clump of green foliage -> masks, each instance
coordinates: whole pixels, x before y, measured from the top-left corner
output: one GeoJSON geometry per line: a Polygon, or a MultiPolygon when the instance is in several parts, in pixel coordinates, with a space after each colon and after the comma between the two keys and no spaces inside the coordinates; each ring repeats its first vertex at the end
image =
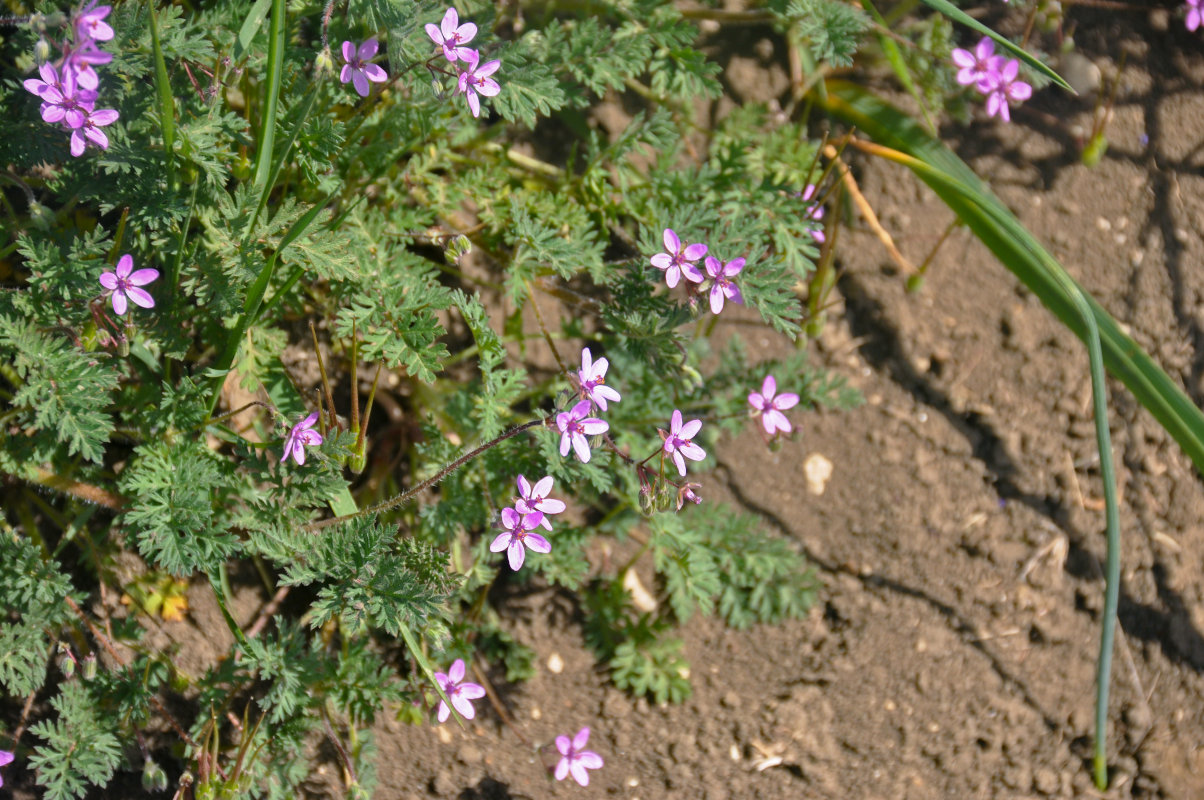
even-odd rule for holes
{"type": "MultiPolygon", "coordinates": [[[[528,677],[533,656],[491,599],[500,584],[533,581],[577,593],[587,614],[587,639],[620,687],[665,702],[690,694],[675,626],[700,612],[741,627],[803,615],[817,589],[804,558],[752,516],[706,503],[675,508],[672,461],[635,468],[677,408],[706,422],[698,441],[713,455],[747,419],[747,396],[769,371],[807,407],[851,405],[855,395],[798,356],[759,364],[734,335],[712,370],[706,297],[683,299],[649,263],[668,227],[728,260],[743,256],[742,299],[760,323],[796,339],[805,320],[801,296],[820,254],[800,191],[820,173],[805,118],[772,121],[769,108],[741,108],[700,138],[691,108],[720,96],[719,66],[700,51],[698,26],[665,0],[606,3],[579,10],[470,4],[458,10],[478,25],[483,58],[500,59],[499,92],[476,119],[434,58],[423,24],[440,21],[442,6],[371,0],[324,4],[265,0],[192,5],[115,2],[98,104],[119,111],[105,147],[70,156],[65,131],[39,118],[39,99],[24,88],[73,9],[17,6],[0,42],[0,161],[11,166],[0,177],[0,380],[5,520],[0,539],[0,686],[22,760],[47,798],[76,798],[122,771],[141,772],[146,787],[190,786],[197,797],[293,797],[309,772],[306,743],[333,738],[353,795],[372,793],[373,720],[438,700],[432,674],[460,657],[485,665],[494,681],[528,677]],[[195,675],[177,669],[170,652],[147,643],[148,609],[180,608],[178,592],[120,616],[104,598],[154,595],[179,579],[210,592],[229,629],[230,649],[195,675]],[[515,573],[488,548],[517,476],[551,476],[574,512],[555,526],[552,550],[515,573]],[[572,378],[583,342],[611,361],[608,378],[624,395],[608,412],[609,438],[588,463],[561,456],[552,420],[575,402],[572,378]],[[662,602],[655,612],[635,612],[622,585],[625,569],[603,569],[586,556],[602,536],[651,561],[662,602]],[[153,308],[116,316],[98,279],[124,255],[157,272],[153,308]],[[339,42],[380,37],[388,79],[362,98],[338,80],[339,42]],[[324,440],[301,465],[281,458],[284,435],[313,408],[324,440]],[[590,108],[625,91],[643,107],[609,136],[591,123],[590,108]],[[231,607],[236,590],[258,597],[259,615],[240,626],[231,607]]],[[[789,6],[822,14],[800,31],[823,57],[842,64],[866,25],[861,12],[827,1],[789,6]]]]}

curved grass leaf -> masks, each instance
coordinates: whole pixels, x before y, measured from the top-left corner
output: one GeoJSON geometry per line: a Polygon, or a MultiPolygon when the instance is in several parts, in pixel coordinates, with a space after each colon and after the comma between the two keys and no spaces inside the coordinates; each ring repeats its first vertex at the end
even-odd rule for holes
{"type": "MultiPolygon", "coordinates": [[[[1086,328],[1075,309],[1075,301],[1065,286],[1078,285],[959,157],[920,128],[909,116],[852,84],[833,81],[828,83],[828,100],[820,103],[832,114],[842,118],[879,143],[912,156],[933,170],[928,174],[917,174],[946,202],[1008,269],[1017,275],[1063,323],[1085,342],[1086,328]]],[[[1109,372],[1121,380],[1137,399],[1176,440],[1198,469],[1204,475],[1204,414],[1179,387],[1134,340],[1122,332],[1116,320],[1085,291],[1083,293],[1099,327],[1104,362],[1109,372]]]]}

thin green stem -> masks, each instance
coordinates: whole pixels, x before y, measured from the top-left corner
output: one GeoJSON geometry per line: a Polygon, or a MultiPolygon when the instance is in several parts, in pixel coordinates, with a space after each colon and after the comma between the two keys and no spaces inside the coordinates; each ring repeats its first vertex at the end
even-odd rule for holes
{"type": "Polygon", "coordinates": [[[537,419],[519,425],[491,440],[462,455],[439,470],[436,474],[396,497],[357,512],[311,523],[301,528],[305,532],[315,532],[330,526],[371,515],[385,512],[401,505],[422,492],[440,482],[449,474],[486,451],[506,440],[535,427],[546,425],[549,420],[537,419]]]}

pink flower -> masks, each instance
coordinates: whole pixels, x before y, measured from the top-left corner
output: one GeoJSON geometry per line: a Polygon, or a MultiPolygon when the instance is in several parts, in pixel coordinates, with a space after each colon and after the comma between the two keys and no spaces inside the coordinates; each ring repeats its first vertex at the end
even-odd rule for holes
{"type": "Polygon", "coordinates": [[[599,754],[584,749],[589,740],[590,729],[584,726],[571,740],[565,735],[558,736],[555,741],[556,747],[562,756],[556,765],[554,773],[556,780],[562,780],[570,774],[577,783],[583,787],[589,785],[588,769],[600,769],[605,763],[599,754]]]}
{"type": "Polygon", "coordinates": [[[782,412],[798,404],[799,398],[797,394],[785,393],[776,396],[776,381],[773,375],[767,375],[763,383],[761,393],[753,392],[748,395],[748,401],[754,410],[753,416],[760,416],[766,434],[772,436],[779,430],[785,433],[790,433],[792,429],[791,423],[782,412]]]}
{"type": "Polygon", "coordinates": [[[98,75],[93,66],[106,64],[112,61],[113,54],[100,50],[93,40],[84,40],[74,46],[66,45],[60,68],[63,75],[73,74],[79,86],[85,89],[92,90],[97,89],[99,80],[98,75]]]}
{"type": "Polygon", "coordinates": [[[963,49],[954,49],[951,54],[953,62],[960,68],[957,74],[957,82],[962,85],[972,85],[981,86],[993,69],[992,60],[994,52],[994,41],[988,37],[984,37],[976,46],[973,53],[963,49]]]}
{"type": "Polygon", "coordinates": [[[697,435],[702,425],[701,420],[695,419],[683,424],[683,417],[681,411],[675,409],[671,416],[671,426],[667,435],[664,431],[660,432],[664,439],[663,450],[671,455],[681,476],[686,476],[686,466],[683,456],[694,461],[704,460],[706,452],[698,445],[691,441],[693,437],[697,435]]]}
{"type": "Polygon", "coordinates": [[[313,428],[319,418],[316,410],[296,424],[290,431],[285,441],[284,452],[280,460],[282,464],[291,454],[298,466],[305,464],[305,447],[321,445],[324,440],[321,434],[313,428]]]}
{"type": "Polygon", "coordinates": [[[719,314],[722,310],[725,298],[737,303],[743,304],[742,296],[738,288],[731,279],[743,269],[746,259],[742,257],[723,264],[716,258],[708,256],[705,261],[706,270],[713,282],[709,292],[711,309],[714,314],[719,314]]]}
{"type": "Polygon", "coordinates": [[[83,115],[82,123],[72,131],[70,146],[70,153],[75,157],[82,155],[86,147],[87,141],[91,141],[102,149],[107,149],[109,144],[108,136],[98,128],[109,125],[118,120],[119,114],[115,109],[104,109],[93,111],[89,106],[83,115]]]}
{"type": "Polygon", "coordinates": [[[515,508],[520,513],[525,515],[537,511],[542,512],[541,525],[550,532],[552,528],[548,516],[563,512],[566,508],[565,502],[547,497],[554,484],[552,476],[546,476],[538,481],[532,486],[526,478],[520,474],[516,482],[520,497],[516,502],[515,508]]]}
{"type": "MultiPolygon", "coordinates": [[[[464,681],[466,673],[465,662],[461,659],[456,659],[447,673],[436,672],[435,677],[456,710],[465,719],[474,719],[475,709],[470,701],[485,696],[485,689],[477,684],[464,681]]],[[[446,701],[440,700],[437,715],[439,723],[445,722],[451,713],[446,701]]]]}
{"type": "Polygon", "coordinates": [[[603,411],[607,411],[607,402],[619,402],[621,397],[617,391],[610,387],[605,385],[605,375],[609,366],[607,358],[600,358],[596,361],[592,361],[590,348],[583,348],[581,355],[581,368],[578,372],[582,393],[603,411]]]}
{"type": "Polygon", "coordinates": [[[996,68],[993,74],[988,75],[984,83],[988,90],[986,109],[988,116],[998,115],[1005,121],[1010,121],[1009,101],[1021,102],[1032,96],[1032,87],[1028,83],[1018,80],[1019,60],[1011,59],[999,69],[998,65],[1004,60],[999,55],[991,59],[996,68]]]}
{"type": "MultiPolygon", "coordinates": [[[[15,757],[12,752],[4,751],[0,751],[0,767],[5,766],[13,762],[15,757]]],[[[3,787],[3,779],[0,775],[0,787],[3,787]]]]}
{"type": "Polygon", "coordinates": [[[460,71],[458,79],[458,91],[465,94],[471,111],[474,117],[479,117],[480,109],[480,101],[478,95],[489,97],[496,96],[500,91],[500,85],[490,76],[500,68],[500,60],[495,59],[478,66],[479,54],[473,50],[469,50],[469,58],[461,56],[468,65],[468,69],[460,71]]]}
{"type": "Polygon", "coordinates": [[[114,37],[114,30],[103,20],[111,12],[111,5],[97,6],[95,0],[90,0],[74,18],[74,27],[77,38],[81,41],[108,41],[114,37]]]}
{"type": "Polygon", "coordinates": [[[383,82],[387,80],[387,74],[379,65],[368,63],[377,53],[379,44],[375,38],[369,38],[356,48],[352,41],[344,41],[342,45],[342,53],[346,63],[342,68],[340,75],[341,84],[351,81],[355,90],[361,97],[367,97],[370,90],[369,82],[383,82]]]}
{"type": "Polygon", "coordinates": [[[477,61],[472,56],[476,51],[463,45],[474,38],[477,32],[477,26],[470,22],[459,24],[458,13],[454,7],[449,7],[446,12],[439,27],[429,23],[425,25],[425,29],[431,39],[442,48],[443,53],[448,61],[454,62],[458,60],[469,61],[477,61]]]}
{"type": "Polygon", "coordinates": [[[131,254],[124,254],[119,258],[114,272],[103,272],[99,279],[100,284],[112,293],[111,301],[114,312],[121,317],[127,312],[128,300],[143,308],[154,308],[154,299],[146,290],[139,288],[157,279],[160,275],[157,270],[148,268],[133,271],[133,260],[131,254]]]}
{"type": "MultiPolygon", "coordinates": [[[[812,220],[816,223],[810,230],[811,235],[814,240],[821,243],[825,243],[825,236],[822,222],[825,212],[824,207],[817,201],[813,201],[809,205],[806,215],[806,219],[812,220]]],[[[818,188],[813,184],[808,184],[804,191],[799,195],[803,201],[808,201],[815,197],[818,188]]]]}
{"type": "Polygon", "coordinates": [[[675,288],[683,275],[691,282],[702,283],[705,277],[693,262],[705,256],[708,249],[705,244],[691,244],[684,247],[676,233],[671,229],[665,229],[663,233],[663,241],[667,252],[657,254],[651,257],[650,262],[653,266],[664,271],[668,288],[675,288]]]}
{"type": "Polygon", "coordinates": [[[684,502],[688,500],[696,504],[700,504],[703,499],[692,490],[697,489],[701,489],[701,485],[696,483],[686,483],[678,489],[676,504],[676,510],[680,511],[684,504],[684,502]]]}
{"type": "Polygon", "coordinates": [[[591,409],[590,400],[580,400],[569,412],[562,412],[557,415],[556,424],[562,435],[560,446],[560,454],[566,457],[571,446],[582,463],[588,463],[590,459],[589,443],[586,437],[603,433],[610,429],[608,423],[600,419],[586,417],[591,409]]]}
{"type": "Polygon", "coordinates": [[[1195,32],[1204,22],[1204,0],[1186,0],[1185,4],[1186,12],[1185,24],[1188,31],[1195,32]]]}
{"type": "Polygon", "coordinates": [[[525,560],[525,548],[529,548],[534,552],[546,554],[552,549],[547,539],[531,531],[542,523],[543,513],[539,511],[521,513],[514,508],[507,507],[501,511],[501,519],[506,531],[498,535],[490,545],[490,552],[500,552],[506,549],[509,565],[515,572],[521,568],[525,560]]]}
{"type": "Polygon", "coordinates": [[[39,96],[43,101],[40,111],[43,121],[50,123],[62,122],[67,128],[76,129],[83,126],[96,98],[96,92],[77,86],[75,73],[65,70],[61,76],[51,64],[45,62],[39,69],[40,79],[26,79],[23,84],[27,91],[39,96]]]}

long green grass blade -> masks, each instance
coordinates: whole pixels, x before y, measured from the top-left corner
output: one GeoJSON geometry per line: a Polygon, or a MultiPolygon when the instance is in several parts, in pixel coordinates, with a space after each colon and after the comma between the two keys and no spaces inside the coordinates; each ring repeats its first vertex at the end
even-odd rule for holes
{"type": "Polygon", "coordinates": [[[257,0],[250,9],[238,34],[234,52],[234,59],[237,63],[248,51],[271,7],[273,0],[257,0]]]}
{"type": "Polygon", "coordinates": [[[273,159],[280,91],[282,81],[286,22],[286,0],[272,0],[265,93],[261,117],[261,126],[253,173],[253,186],[264,194],[272,189],[268,182],[273,159]]]}
{"type": "MultiPolygon", "coordinates": [[[[1064,285],[1077,285],[1056,260],[1037,242],[962,160],[937,140],[925,133],[909,116],[850,83],[830,81],[827,103],[821,103],[830,113],[846,120],[876,142],[915,157],[963,187],[959,192],[923,178],[987,246],[1065,324],[1081,339],[1088,333],[1064,285]],[[980,200],[977,206],[962,199],[967,192],[980,200]]],[[[1122,332],[1117,322],[1087,292],[1083,293],[1099,328],[1105,366],[1178,442],[1200,473],[1204,476],[1204,414],[1132,338],[1122,332]]]]}
{"type": "Polygon", "coordinates": [[[1078,94],[1065,80],[1052,69],[1028,53],[1023,49],[966,14],[947,0],[922,0],[929,6],[953,20],[989,37],[1028,66],[1073,94],[1078,94]]]}
{"type": "Polygon", "coordinates": [[[153,2],[148,2],[149,23],[151,35],[158,111],[164,142],[166,165],[169,182],[175,189],[174,164],[175,118],[175,106],[169,78],[161,45],[161,41],[158,27],[156,10],[153,2]]]}

